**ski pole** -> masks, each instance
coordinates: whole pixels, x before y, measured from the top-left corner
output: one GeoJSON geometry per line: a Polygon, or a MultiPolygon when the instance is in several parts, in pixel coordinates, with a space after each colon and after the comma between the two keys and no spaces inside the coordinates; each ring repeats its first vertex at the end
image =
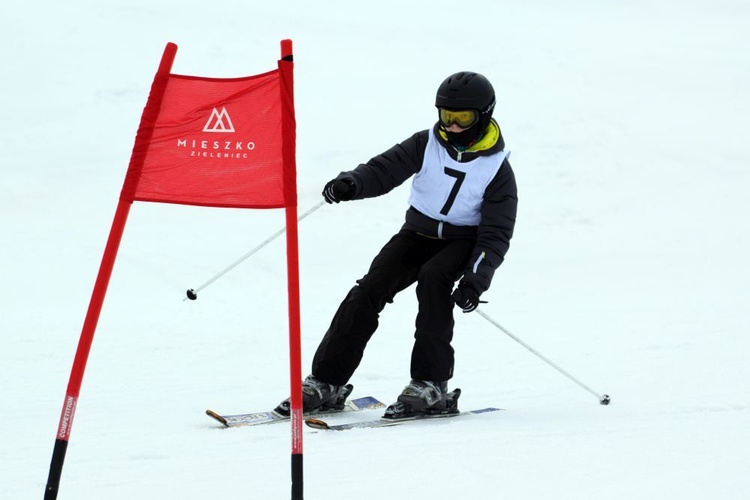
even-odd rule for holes
{"type": "MultiPolygon", "coordinates": [[[[184,301],[188,299],[196,301],[198,292],[204,289],[223,276],[278,237],[286,232],[286,228],[284,227],[275,233],[253,249],[235,261],[223,270],[218,273],[213,277],[195,289],[188,289],[186,293],[187,297],[182,300],[184,301]]],[[[299,222],[324,205],[326,201],[322,201],[297,218],[299,222]]]]}
{"type": "Polygon", "coordinates": [[[501,331],[531,352],[546,363],[587,391],[598,398],[600,405],[609,405],[610,401],[610,396],[606,394],[600,394],[583,383],[540,353],[532,347],[513,334],[481,310],[475,311],[482,317],[501,331]]]}

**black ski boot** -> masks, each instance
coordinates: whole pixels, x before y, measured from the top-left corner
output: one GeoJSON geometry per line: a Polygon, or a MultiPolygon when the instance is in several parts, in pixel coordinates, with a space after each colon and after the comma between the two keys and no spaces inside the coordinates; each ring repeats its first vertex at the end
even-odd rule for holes
{"type": "Polygon", "coordinates": [[[416,380],[412,380],[399,396],[396,403],[389,406],[382,418],[389,420],[420,418],[458,413],[457,401],[460,394],[460,389],[447,393],[447,382],[435,382],[416,380]]]}
{"type": "MultiPolygon", "coordinates": [[[[347,398],[353,390],[353,386],[349,384],[342,386],[337,386],[323,382],[311,375],[309,375],[303,382],[302,386],[303,406],[303,414],[309,415],[336,411],[340,411],[344,408],[347,398]]],[[[272,412],[284,417],[289,417],[291,413],[290,404],[290,400],[286,399],[277,406],[272,412]]]]}

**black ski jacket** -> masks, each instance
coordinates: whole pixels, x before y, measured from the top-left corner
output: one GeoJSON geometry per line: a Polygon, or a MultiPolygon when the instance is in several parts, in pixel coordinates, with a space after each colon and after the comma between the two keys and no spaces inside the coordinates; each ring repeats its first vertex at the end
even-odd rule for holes
{"type": "MultiPolygon", "coordinates": [[[[486,188],[481,209],[481,221],[479,226],[457,226],[431,218],[410,207],[406,213],[406,221],[401,230],[415,231],[429,237],[442,238],[471,238],[477,240],[463,278],[480,294],[489,289],[495,271],[503,261],[513,234],[517,209],[517,188],[513,171],[506,157],[496,176],[486,188]],[[476,261],[481,261],[475,272],[473,268],[476,261]]],[[[336,179],[347,179],[353,182],[355,187],[354,199],[364,199],[383,195],[398,186],[421,169],[428,140],[428,134],[433,133],[452,158],[462,163],[469,162],[479,156],[486,156],[504,150],[505,146],[499,127],[493,119],[490,125],[496,127],[496,140],[486,148],[478,149],[473,147],[461,152],[449,143],[437,124],[430,130],[421,131],[351,171],[340,173],[336,179]]]]}

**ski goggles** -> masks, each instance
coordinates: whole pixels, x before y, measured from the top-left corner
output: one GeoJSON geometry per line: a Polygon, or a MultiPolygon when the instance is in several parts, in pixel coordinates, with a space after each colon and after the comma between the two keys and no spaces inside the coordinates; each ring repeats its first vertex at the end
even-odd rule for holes
{"type": "Polygon", "coordinates": [[[478,122],[479,118],[479,114],[477,110],[470,109],[462,110],[454,110],[443,108],[438,108],[440,121],[444,127],[448,127],[455,123],[457,125],[462,128],[469,128],[478,122]]]}

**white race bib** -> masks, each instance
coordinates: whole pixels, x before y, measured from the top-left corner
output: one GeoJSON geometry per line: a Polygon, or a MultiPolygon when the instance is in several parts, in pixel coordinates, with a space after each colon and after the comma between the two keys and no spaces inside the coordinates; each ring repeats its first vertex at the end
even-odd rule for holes
{"type": "Polygon", "coordinates": [[[509,152],[503,151],[487,156],[480,156],[468,162],[461,163],[453,159],[445,148],[440,145],[432,131],[429,136],[422,167],[413,179],[409,204],[423,214],[437,220],[460,226],[478,226],[481,219],[481,207],[486,188],[496,175],[509,152]]]}

